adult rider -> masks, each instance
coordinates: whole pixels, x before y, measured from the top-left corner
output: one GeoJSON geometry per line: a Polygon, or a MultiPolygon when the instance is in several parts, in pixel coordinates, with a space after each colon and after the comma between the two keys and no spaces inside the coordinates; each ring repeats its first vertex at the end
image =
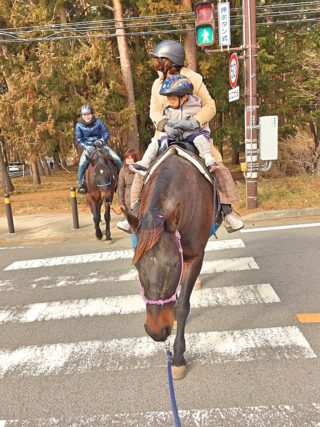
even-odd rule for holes
{"type": "MultiPolygon", "coordinates": [[[[201,75],[184,66],[185,56],[185,51],[181,44],[173,40],[164,40],[158,44],[150,54],[153,58],[154,69],[158,72],[159,77],[154,81],[151,92],[150,109],[150,117],[154,124],[156,129],[155,138],[159,138],[160,132],[166,132],[170,139],[180,138],[181,131],[189,131],[202,128],[207,123],[215,116],[216,112],[215,102],[211,97],[204,83],[201,75]],[[160,88],[163,80],[167,77],[176,74],[180,74],[188,78],[192,82],[194,90],[192,93],[200,98],[202,107],[195,116],[182,120],[173,127],[167,125],[168,119],[163,113],[166,106],[166,97],[160,95],[160,88]]],[[[214,158],[219,165],[210,170],[214,174],[217,181],[222,211],[224,218],[228,217],[228,221],[225,221],[228,231],[236,231],[244,227],[242,219],[232,209],[231,204],[239,200],[234,182],[230,172],[222,163],[221,153],[212,145],[212,153],[214,158]]],[[[131,193],[131,206],[135,211],[142,187],[142,177],[136,173],[132,186],[131,193]]]]}

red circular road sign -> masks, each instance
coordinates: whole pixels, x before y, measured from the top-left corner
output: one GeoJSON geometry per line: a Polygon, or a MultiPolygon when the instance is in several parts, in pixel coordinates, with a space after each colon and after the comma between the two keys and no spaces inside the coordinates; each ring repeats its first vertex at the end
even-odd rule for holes
{"type": "Polygon", "coordinates": [[[233,53],[230,58],[229,61],[229,78],[230,84],[232,88],[235,88],[237,84],[239,71],[239,62],[238,57],[236,53],[233,53]]]}

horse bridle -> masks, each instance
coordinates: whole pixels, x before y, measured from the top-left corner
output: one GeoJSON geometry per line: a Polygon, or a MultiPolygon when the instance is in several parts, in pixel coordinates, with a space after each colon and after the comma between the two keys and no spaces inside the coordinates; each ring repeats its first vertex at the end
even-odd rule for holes
{"type": "Polygon", "coordinates": [[[104,184],[97,184],[95,185],[99,188],[104,188],[111,187],[114,179],[115,180],[116,179],[114,173],[114,166],[109,159],[107,159],[108,165],[112,171],[112,176],[108,182],[104,184]],[[111,168],[110,166],[111,163],[111,168]]]}
{"type": "Polygon", "coordinates": [[[181,238],[180,234],[178,230],[176,230],[175,235],[177,244],[181,259],[181,268],[179,280],[174,294],[169,298],[164,300],[153,300],[146,298],[143,286],[142,286],[140,282],[141,290],[141,295],[145,303],[151,305],[164,305],[176,301],[180,290],[184,267],[183,254],[183,250],[181,244],[181,238]]]}

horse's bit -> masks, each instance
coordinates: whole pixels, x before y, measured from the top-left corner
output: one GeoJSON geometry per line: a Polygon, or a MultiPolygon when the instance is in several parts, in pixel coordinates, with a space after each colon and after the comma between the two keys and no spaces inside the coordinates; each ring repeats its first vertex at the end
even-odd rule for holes
{"type": "Polygon", "coordinates": [[[140,282],[141,290],[141,295],[143,299],[146,304],[155,305],[163,305],[167,304],[171,302],[175,302],[177,299],[178,294],[180,290],[180,287],[183,274],[184,267],[183,254],[183,250],[181,244],[181,238],[180,234],[178,230],[176,230],[175,235],[178,248],[181,258],[181,268],[179,280],[176,289],[175,293],[169,298],[164,300],[152,300],[148,299],[145,295],[143,286],[142,286],[140,282]]]}
{"type": "MultiPolygon", "coordinates": [[[[96,184],[98,188],[104,188],[112,186],[112,183],[114,179],[115,181],[115,177],[114,173],[112,173],[112,177],[110,178],[109,182],[102,184],[96,184]]],[[[103,174],[103,169],[100,169],[100,173],[103,174]]],[[[112,172],[113,171],[113,167],[111,167],[112,172]]],[[[109,164],[109,161],[108,162],[109,164]]]]}

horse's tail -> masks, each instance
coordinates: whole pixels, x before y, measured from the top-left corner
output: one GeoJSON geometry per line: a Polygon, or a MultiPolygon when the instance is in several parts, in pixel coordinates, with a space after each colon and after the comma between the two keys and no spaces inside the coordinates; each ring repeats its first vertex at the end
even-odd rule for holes
{"type": "MultiPolygon", "coordinates": [[[[153,224],[153,229],[141,229],[139,233],[139,237],[136,249],[134,255],[133,260],[133,264],[136,265],[142,256],[151,250],[159,240],[164,231],[164,218],[161,218],[161,222],[157,224],[153,224]]],[[[143,226],[143,222],[141,225],[143,226]]]]}

